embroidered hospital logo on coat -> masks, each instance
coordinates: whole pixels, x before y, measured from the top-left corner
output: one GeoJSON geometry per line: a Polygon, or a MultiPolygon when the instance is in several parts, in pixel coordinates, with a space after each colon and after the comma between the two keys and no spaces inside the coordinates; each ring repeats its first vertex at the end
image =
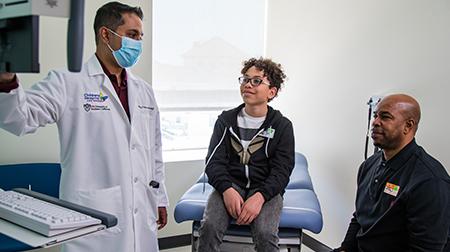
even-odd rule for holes
{"type": "Polygon", "coordinates": [[[99,93],[84,93],[83,97],[84,101],[83,107],[86,112],[93,111],[109,111],[110,109],[107,102],[108,96],[106,95],[102,95],[104,94],[100,91],[99,93]]]}
{"type": "Polygon", "coordinates": [[[83,105],[84,108],[86,112],[89,112],[91,108],[91,105],[87,103],[83,105]]]}
{"type": "Polygon", "coordinates": [[[99,93],[100,94],[92,93],[86,93],[84,94],[84,98],[85,102],[101,102],[99,103],[105,102],[108,98],[108,96],[102,94],[101,90],[99,93]]]}

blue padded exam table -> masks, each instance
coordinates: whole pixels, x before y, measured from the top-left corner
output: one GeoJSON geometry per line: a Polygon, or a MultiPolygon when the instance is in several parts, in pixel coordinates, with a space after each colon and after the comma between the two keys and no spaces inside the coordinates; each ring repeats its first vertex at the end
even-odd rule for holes
{"type": "MultiPolygon", "coordinates": [[[[301,153],[295,153],[295,167],[290,177],[290,181],[286,189],[279,227],[280,249],[285,248],[289,251],[300,251],[302,240],[302,229],[308,230],[314,233],[319,233],[322,229],[323,224],[322,215],[318,199],[314,191],[311,179],[308,170],[307,160],[301,153]]],[[[176,205],[174,212],[174,216],[177,223],[188,221],[193,221],[192,232],[192,251],[196,251],[196,245],[198,238],[198,230],[209,195],[213,189],[207,182],[206,176],[201,176],[199,180],[190,188],[183,195],[176,205]],[[203,192],[204,181],[205,183],[205,191],[203,192]]],[[[224,239],[224,243],[249,244],[253,244],[249,226],[240,226],[231,224],[226,233],[224,239]]]]}

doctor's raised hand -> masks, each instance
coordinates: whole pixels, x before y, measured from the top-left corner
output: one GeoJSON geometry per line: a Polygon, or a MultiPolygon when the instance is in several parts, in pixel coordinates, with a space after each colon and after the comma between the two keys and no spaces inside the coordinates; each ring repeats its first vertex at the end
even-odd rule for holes
{"type": "Polygon", "coordinates": [[[6,84],[10,83],[14,80],[15,74],[15,73],[0,72],[0,84],[6,84]]]}
{"type": "Polygon", "coordinates": [[[82,237],[62,245],[65,252],[96,251],[158,252],[157,230],[163,228],[167,223],[167,211],[168,199],[165,186],[164,164],[162,158],[161,137],[159,111],[151,85],[130,70],[138,61],[142,54],[143,44],[143,13],[141,9],[116,2],[109,2],[97,9],[94,21],[95,42],[96,46],[95,52],[83,65],[80,72],[76,73],[64,69],[50,71],[45,79],[39,81],[26,91],[19,77],[12,73],[0,73],[0,127],[18,136],[32,133],[45,125],[55,123],[59,132],[61,168],[60,195],[61,199],[109,213],[117,217],[118,224],[94,235],[82,237]],[[148,181],[153,181],[157,186],[148,185],[148,181]]]}

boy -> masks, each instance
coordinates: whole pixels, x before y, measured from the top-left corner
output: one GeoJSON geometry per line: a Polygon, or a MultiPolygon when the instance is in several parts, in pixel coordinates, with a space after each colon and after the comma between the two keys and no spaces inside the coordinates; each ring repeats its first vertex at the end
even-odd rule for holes
{"type": "Polygon", "coordinates": [[[278,251],[278,227],[283,201],[282,196],[289,181],[289,177],[294,166],[294,154],[295,150],[292,123],[278,111],[267,105],[280,91],[281,85],[286,77],[280,65],[269,59],[259,58],[252,58],[243,63],[242,76],[238,78],[240,85],[240,92],[244,103],[236,108],[224,112],[218,117],[210,143],[205,170],[210,183],[215,189],[209,197],[201,225],[198,251],[218,251],[225,232],[232,218],[239,225],[250,225],[255,246],[257,251],[278,251]]]}

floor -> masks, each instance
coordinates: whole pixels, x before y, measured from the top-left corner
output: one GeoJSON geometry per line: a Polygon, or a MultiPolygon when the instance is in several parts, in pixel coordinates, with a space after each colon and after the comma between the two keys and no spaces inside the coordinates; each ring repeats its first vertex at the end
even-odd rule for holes
{"type": "MultiPolygon", "coordinates": [[[[189,246],[185,246],[187,247],[172,248],[174,249],[161,250],[161,252],[191,252],[191,247],[189,246]]],[[[305,246],[303,246],[301,252],[312,252],[314,251],[305,246]]]]}
{"type": "MultiPolygon", "coordinates": [[[[161,252],[191,252],[191,246],[186,246],[184,247],[180,247],[171,249],[161,250],[161,252]]],[[[47,249],[32,250],[32,252],[58,252],[60,251],[59,246],[47,249]]],[[[301,252],[312,252],[314,251],[305,246],[303,246],[301,252]]]]}
{"type": "MultiPolygon", "coordinates": [[[[181,247],[170,249],[161,250],[161,252],[191,252],[191,246],[184,246],[186,247],[181,247]]],[[[31,250],[28,252],[59,252],[60,250],[60,246],[55,246],[55,247],[44,249],[31,250]]],[[[314,252],[314,251],[303,245],[302,248],[301,252],[314,252]]],[[[281,250],[280,252],[282,252],[281,250]]]]}

